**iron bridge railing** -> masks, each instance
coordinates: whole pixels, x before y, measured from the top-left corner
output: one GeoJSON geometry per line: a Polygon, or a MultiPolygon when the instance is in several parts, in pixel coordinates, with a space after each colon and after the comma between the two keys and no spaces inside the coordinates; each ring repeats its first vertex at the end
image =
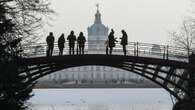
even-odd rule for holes
{"type": "MultiPolygon", "coordinates": [[[[188,54],[186,49],[178,47],[166,45],[151,44],[147,43],[133,42],[129,42],[127,46],[127,55],[143,57],[148,57],[166,59],[177,60],[188,61],[188,54]]],[[[34,44],[23,46],[24,53],[23,51],[23,56],[28,58],[29,57],[37,57],[46,56],[47,44],[45,43],[36,43],[38,44],[34,44]]],[[[103,43],[96,44],[87,42],[85,45],[85,54],[106,54],[106,45],[103,43]]],[[[123,51],[122,47],[118,42],[113,49],[112,55],[123,55],[123,51]]],[[[53,56],[55,56],[59,55],[59,52],[58,45],[56,42],[54,43],[53,56]]],[[[63,50],[63,55],[68,55],[69,53],[69,49],[68,42],[66,42],[65,45],[64,52],[63,50]]],[[[75,46],[75,55],[77,52],[77,43],[75,46]]]]}

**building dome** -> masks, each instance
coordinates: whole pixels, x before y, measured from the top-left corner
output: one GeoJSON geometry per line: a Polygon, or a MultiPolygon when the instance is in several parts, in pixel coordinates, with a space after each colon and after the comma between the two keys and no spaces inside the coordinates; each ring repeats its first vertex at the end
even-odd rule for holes
{"type": "Polygon", "coordinates": [[[108,32],[109,28],[107,27],[103,24],[102,25],[101,14],[99,10],[99,5],[97,5],[97,11],[95,15],[94,25],[93,23],[90,27],[89,26],[87,30],[88,32],[88,41],[91,42],[102,42],[106,41],[108,34],[108,32]]]}

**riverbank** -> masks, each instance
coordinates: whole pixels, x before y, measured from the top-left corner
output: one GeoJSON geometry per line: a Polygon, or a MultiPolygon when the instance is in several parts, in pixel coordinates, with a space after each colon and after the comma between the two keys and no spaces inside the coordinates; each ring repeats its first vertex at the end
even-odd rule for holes
{"type": "Polygon", "coordinates": [[[128,84],[108,84],[110,83],[106,84],[63,84],[63,83],[61,84],[57,83],[59,84],[44,83],[38,84],[40,83],[38,83],[35,88],[161,88],[161,87],[153,83],[147,84],[141,83],[143,84],[132,84],[134,83],[128,84]]]}

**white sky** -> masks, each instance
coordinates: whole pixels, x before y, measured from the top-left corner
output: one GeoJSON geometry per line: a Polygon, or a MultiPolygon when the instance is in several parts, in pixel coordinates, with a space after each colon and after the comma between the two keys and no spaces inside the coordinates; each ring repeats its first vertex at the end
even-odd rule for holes
{"type": "Polygon", "coordinates": [[[177,29],[184,19],[191,12],[189,12],[191,5],[190,0],[50,0],[52,5],[51,6],[58,14],[58,16],[54,16],[54,21],[51,21],[52,26],[45,26],[44,31],[45,36],[41,38],[45,40],[45,38],[51,30],[53,32],[57,40],[61,33],[65,33],[65,37],[69,34],[70,30],[75,30],[77,36],[80,31],[83,31],[87,37],[87,27],[93,24],[94,20],[94,14],[96,13],[96,9],[95,5],[100,2],[100,11],[102,14],[102,20],[103,24],[104,24],[110,28],[114,28],[115,32],[116,32],[115,37],[121,37],[121,32],[120,34],[121,29],[125,29],[129,36],[129,41],[134,41],[150,43],[166,44],[169,38],[168,35],[168,31],[175,30],[177,29]]]}

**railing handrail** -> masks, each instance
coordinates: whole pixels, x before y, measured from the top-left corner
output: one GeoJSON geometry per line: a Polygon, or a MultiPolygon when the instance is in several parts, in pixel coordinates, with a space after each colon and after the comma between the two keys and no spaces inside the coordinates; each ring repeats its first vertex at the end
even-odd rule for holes
{"type": "MultiPolygon", "coordinates": [[[[145,54],[148,54],[149,56],[153,54],[156,54],[155,58],[156,56],[160,56],[159,57],[163,56],[163,59],[169,59],[169,57],[181,58],[182,56],[186,61],[188,58],[188,54],[186,49],[185,48],[169,45],[163,45],[146,43],[138,42],[128,42],[127,48],[127,52],[130,54],[138,56],[141,56],[145,54]]],[[[24,46],[23,48],[24,50],[24,54],[29,54],[29,57],[35,57],[38,55],[46,55],[45,53],[47,48],[47,44],[42,42],[43,43],[38,43],[24,46]],[[35,49],[43,49],[42,52],[38,53],[36,52],[37,50],[35,49]],[[34,50],[34,54],[29,53],[31,52],[33,53],[33,52],[34,50]]],[[[101,52],[106,51],[106,46],[105,42],[99,43],[100,44],[90,42],[86,42],[85,44],[86,50],[84,51],[88,53],[86,54],[90,54],[91,51],[92,52],[103,53],[101,52]],[[92,50],[93,49],[95,50],[92,50]]],[[[112,54],[123,54],[122,49],[123,51],[121,44],[120,46],[120,42],[117,42],[115,48],[114,46],[114,50],[115,50],[119,51],[112,54]]],[[[58,44],[56,41],[54,44],[54,51],[57,52],[58,50],[58,44]]],[[[69,47],[68,48],[68,43],[66,40],[65,45],[65,49],[64,49],[66,52],[66,54],[69,47]]],[[[77,47],[77,45],[75,41],[75,50],[77,47]]],[[[94,53],[91,53],[92,54],[94,53]]]]}

